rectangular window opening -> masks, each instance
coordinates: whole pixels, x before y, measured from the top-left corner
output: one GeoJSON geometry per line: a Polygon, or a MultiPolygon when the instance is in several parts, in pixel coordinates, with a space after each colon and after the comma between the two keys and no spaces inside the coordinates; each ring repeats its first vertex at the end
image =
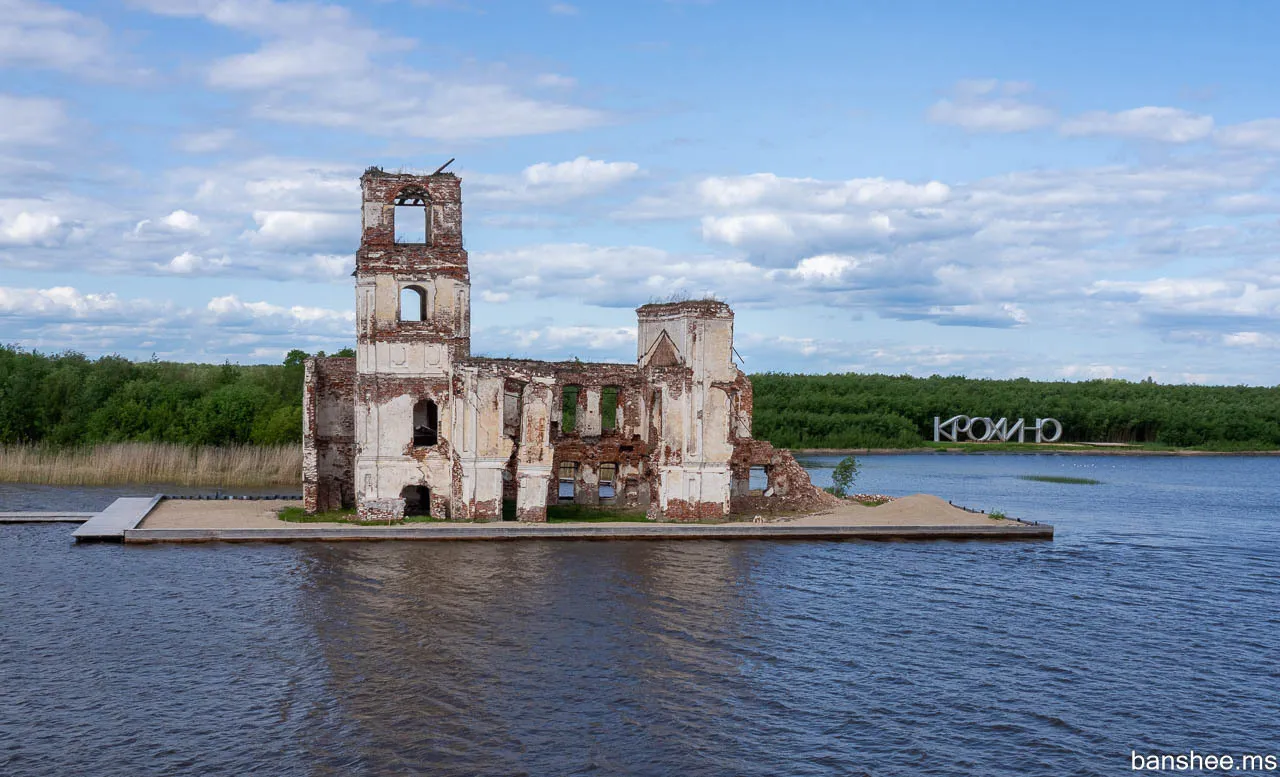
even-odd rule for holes
{"type": "Polygon", "coordinates": [[[580,386],[565,386],[562,391],[562,414],[561,433],[570,433],[576,431],[576,421],[578,398],[580,390],[580,386]]]}
{"type": "Polygon", "coordinates": [[[602,389],[601,396],[601,412],[602,430],[607,431],[617,430],[617,417],[619,388],[615,386],[607,386],[602,389]]]}
{"type": "Polygon", "coordinates": [[[599,498],[602,500],[614,499],[616,496],[617,465],[613,463],[602,463],[599,468],[599,498]]]}
{"type": "Polygon", "coordinates": [[[560,501],[572,501],[575,496],[575,483],[577,466],[577,462],[563,462],[559,465],[558,476],[558,497],[560,501]]]}
{"type": "Polygon", "coordinates": [[[503,400],[503,436],[518,442],[520,437],[521,413],[521,397],[522,387],[509,383],[504,391],[503,400]]]}
{"type": "Polygon", "coordinates": [[[749,473],[749,490],[763,492],[768,486],[767,470],[763,467],[751,467],[749,473]]]}
{"type": "Polygon", "coordinates": [[[419,205],[396,205],[394,214],[395,242],[401,244],[426,244],[429,240],[430,229],[429,225],[431,208],[419,205]]]}

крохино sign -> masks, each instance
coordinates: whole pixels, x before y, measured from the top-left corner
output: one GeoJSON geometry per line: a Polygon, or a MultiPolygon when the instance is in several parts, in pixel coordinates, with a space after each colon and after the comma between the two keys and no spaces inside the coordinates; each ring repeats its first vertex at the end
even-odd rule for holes
{"type": "Polygon", "coordinates": [[[934,420],[934,442],[951,441],[956,443],[963,434],[969,441],[982,442],[997,440],[1005,443],[1016,434],[1018,443],[1026,442],[1025,432],[1035,432],[1035,443],[1048,443],[1057,442],[1061,437],[1063,431],[1061,423],[1054,418],[1035,419],[1035,426],[1026,426],[1024,420],[1020,418],[1011,427],[1005,417],[995,421],[988,417],[971,417],[959,414],[943,422],[938,416],[934,420]],[[1046,430],[1050,425],[1053,429],[1051,436],[1046,430]]]}

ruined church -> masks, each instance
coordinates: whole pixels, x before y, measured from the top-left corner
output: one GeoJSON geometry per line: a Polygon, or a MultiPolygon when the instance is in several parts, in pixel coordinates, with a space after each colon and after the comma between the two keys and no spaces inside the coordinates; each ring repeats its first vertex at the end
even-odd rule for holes
{"type": "Polygon", "coordinates": [[[458,520],[546,521],[548,505],[569,503],[645,510],[650,519],[690,521],[717,518],[733,512],[814,508],[833,498],[817,489],[790,454],[751,438],[752,385],[733,362],[733,311],[723,301],[703,300],[644,305],[639,308],[636,364],[537,361],[472,356],[468,255],[463,246],[461,181],[454,173],[394,174],[372,167],[362,175],[362,237],[356,257],[356,357],[311,358],[305,363],[303,501],[310,513],[355,506],[359,520],[390,521],[416,514],[458,520]],[[398,240],[396,219],[415,228],[398,240]]]}

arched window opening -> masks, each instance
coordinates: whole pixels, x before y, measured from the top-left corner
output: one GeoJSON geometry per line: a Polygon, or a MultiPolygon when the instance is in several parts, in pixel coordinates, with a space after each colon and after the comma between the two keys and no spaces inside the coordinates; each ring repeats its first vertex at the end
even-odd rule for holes
{"type": "Polygon", "coordinates": [[[435,446],[438,441],[438,412],[436,403],[430,399],[423,399],[414,406],[413,419],[413,443],[414,447],[435,446]]]}
{"type": "Polygon", "coordinates": [[[418,485],[411,485],[404,488],[400,494],[405,503],[404,516],[430,516],[430,491],[426,486],[418,485]]]}
{"type": "Polygon", "coordinates": [[[417,188],[410,188],[402,192],[395,200],[394,224],[395,228],[395,242],[402,244],[427,244],[431,243],[432,221],[432,208],[430,199],[426,192],[417,188]]]}
{"type": "Polygon", "coordinates": [[[424,288],[417,286],[406,286],[400,292],[400,308],[399,321],[419,322],[427,319],[427,295],[424,288]]]}

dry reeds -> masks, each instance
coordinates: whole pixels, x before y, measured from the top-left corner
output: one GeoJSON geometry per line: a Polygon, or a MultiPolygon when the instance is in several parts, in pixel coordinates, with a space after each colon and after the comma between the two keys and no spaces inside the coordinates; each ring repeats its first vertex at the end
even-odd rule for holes
{"type": "Polygon", "coordinates": [[[22,482],[55,485],[99,485],[164,483],[192,486],[252,487],[282,485],[300,486],[302,455],[301,445],[212,447],[161,443],[116,443],[64,449],[27,445],[0,446],[0,482],[22,482]]]}

